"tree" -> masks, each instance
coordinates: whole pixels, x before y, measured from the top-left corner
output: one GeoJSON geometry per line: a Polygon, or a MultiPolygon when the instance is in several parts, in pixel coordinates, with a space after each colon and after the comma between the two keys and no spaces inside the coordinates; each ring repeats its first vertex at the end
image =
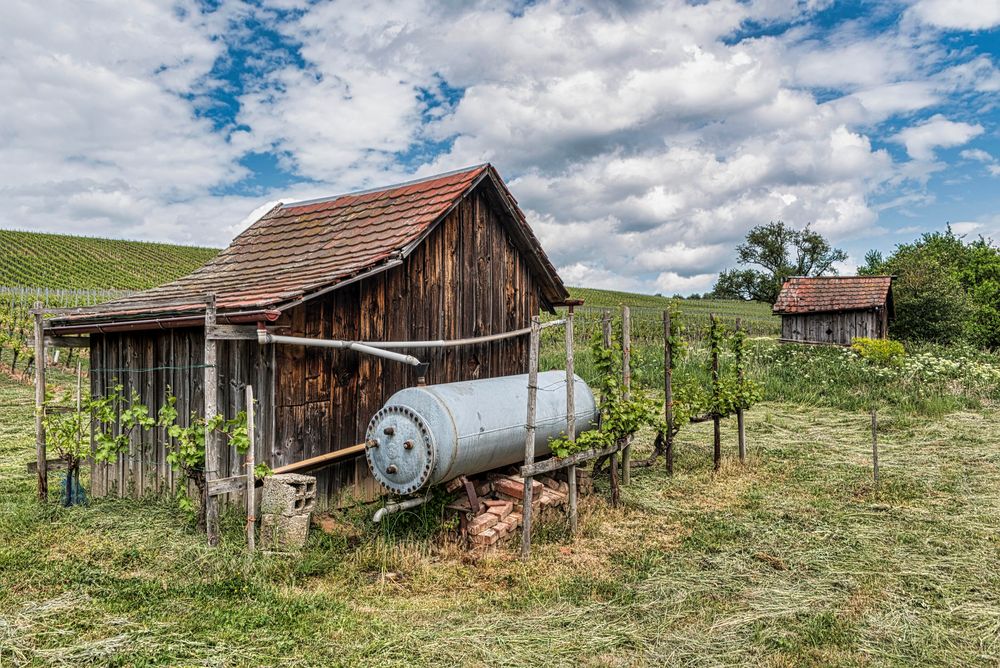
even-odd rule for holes
{"type": "Polygon", "coordinates": [[[975,345],[988,348],[1000,348],[1000,251],[987,239],[981,238],[966,244],[963,237],[954,233],[949,226],[944,232],[926,233],[911,243],[898,245],[893,253],[887,258],[877,251],[869,251],[859,275],[891,274],[897,277],[894,286],[896,319],[891,328],[894,336],[905,339],[953,342],[966,338],[975,345]]]}
{"type": "Polygon", "coordinates": [[[762,301],[773,304],[776,300],[785,279],[792,276],[818,276],[837,273],[834,264],[847,259],[847,254],[842,250],[833,248],[824,237],[807,226],[801,230],[797,230],[780,221],[773,221],[765,225],[754,226],[747,234],[745,242],[737,246],[737,257],[739,265],[752,265],[760,268],[746,269],[730,269],[722,272],[711,294],[718,298],[762,301]]]}

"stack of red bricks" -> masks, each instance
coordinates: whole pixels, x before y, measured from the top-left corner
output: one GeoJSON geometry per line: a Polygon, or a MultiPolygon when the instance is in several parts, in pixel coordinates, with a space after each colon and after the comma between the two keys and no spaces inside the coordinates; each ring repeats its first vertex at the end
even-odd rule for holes
{"type": "MultiPolygon", "coordinates": [[[[481,513],[467,523],[467,533],[471,544],[475,546],[490,546],[513,533],[521,526],[522,520],[524,489],[524,479],[513,475],[494,475],[488,482],[477,486],[477,492],[482,498],[481,513]]],[[[532,515],[537,518],[546,508],[562,506],[568,501],[568,486],[566,482],[547,477],[538,477],[532,480],[532,515]]]]}

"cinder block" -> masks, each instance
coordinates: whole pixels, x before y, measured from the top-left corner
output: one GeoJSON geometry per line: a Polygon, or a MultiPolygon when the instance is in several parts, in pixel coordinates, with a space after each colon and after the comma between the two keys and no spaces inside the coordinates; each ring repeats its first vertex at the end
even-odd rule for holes
{"type": "Polygon", "coordinates": [[[262,515],[260,533],[260,543],[263,549],[302,548],[307,541],[310,522],[310,513],[298,515],[266,514],[262,515]]]}
{"type": "Polygon", "coordinates": [[[275,474],[264,478],[261,508],[262,514],[278,514],[290,516],[294,515],[309,514],[315,505],[316,489],[316,477],[296,474],[275,474]]]}

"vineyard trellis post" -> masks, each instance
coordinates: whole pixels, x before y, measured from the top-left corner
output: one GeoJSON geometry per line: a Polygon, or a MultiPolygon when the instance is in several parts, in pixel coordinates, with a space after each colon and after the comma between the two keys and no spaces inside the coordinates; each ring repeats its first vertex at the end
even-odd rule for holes
{"type": "MultiPolygon", "coordinates": [[[[540,342],[540,320],[538,316],[533,316],[531,322],[531,330],[529,342],[528,397],[526,423],[525,450],[524,464],[529,466],[534,464],[535,452],[535,433],[538,369],[539,346],[540,342]]],[[[533,477],[525,474],[524,481],[522,504],[522,534],[521,559],[527,559],[530,553],[532,516],[532,495],[533,477]]]]}
{"type": "Polygon", "coordinates": [[[37,490],[38,500],[42,502],[47,501],[48,495],[47,461],[44,422],[45,380],[44,312],[42,303],[37,300],[34,304],[34,342],[35,370],[35,420],[37,471],[37,490]]]}
{"type": "Polygon", "coordinates": [[[674,462],[673,437],[672,367],[671,324],[671,317],[669,309],[663,312],[664,332],[664,376],[665,398],[665,421],[666,425],[664,437],[665,461],[667,474],[672,476],[674,462]]]}
{"type": "Polygon", "coordinates": [[[718,325],[716,316],[713,312],[710,316],[711,373],[713,388],[713,408],[712,412],[713,432],[713,470],[718,471],[721,465],[721,419],[718,409],[720,397],[719,358],[718,325]]]}
{"type": "MultiPolygon", "coordinates": [[[[631,400],[631,315],[629,306],[625,305],[622,310],[622,340],[623,380],[624,394],[626,401],[631,400]]],[[[631,437],[626,442],[622,451],[622,485],[630,485],[631,451],[631,437]]]]}
{"type": "MultiPolygon", "coordinates": [[[[575,443],[576,435],[574,355],[575,338],[574,333],[574,304],[570,303],[567,308],[565,327],[566,365],[567,438],[575,443]]],[[[577,530],[577,493],[576,466],[572,465],[567,468],[568,497],[569,509],[569,525],[571,537],[575,535],[577,530]]]]}
{"type": "MultiPolygon", "coordinates": [[[[609,471],[611,491],[611,498],[612,506],[617,506],[619,501],[618,466],[618,452],[616,448],[609,454],[609,471]]],[[[606,349],[610,349],[612,345],[612,327],[610,310],[605,309],[602,314],[602,332],[603,344],[606,349]]],[[[606,400],[602,396],[602,401],[606,400]]]]}
{"type": "Polygon", "coordinates": [[[248,445],[246,459],[246,502],[247,508],[246,531],[247,547],[249,552],[253,553],[255,549],[256,501],[255,485],[256,481],[255,471],[256,467],[255,452],[256,443],[255,432],[255,410],[253,389],[252,385],[247,384],[245,389],[246,397],[246,408],[248,439],[248,445]]]}
{"type": "MultiPolygon", "coordinates": [[[[206,422],[217,413],[218,375],[216,366],[217,360],[217,342],[208,336],[216,324],[216,298],[214,294],[209,294],[206,301],[204,351],[204,418],[206,422]]],[[[221,463],[217,437],[212,429],[205,429],[205,493],[202,501],[205,505],[206,527],[209,545],[215,548],[219,543],[219,504],[217,498],[208,492],[211,482],[218,477],[221,463]]]]}
{"type": "MultiPolygon", "coordinates": [[[[746,456],[744,409],[740,405],[736,410],[737,423],[738,427],[738,451],[740,464],[744,464],[746,456]]],[[[742,340],[740,336],[742,333],[740,318],[736,318],[735,324],[735,328],[737,336],[738,345],[742,345],[742,340]]],[[[740,364],[737,370],[738,378],[738,383],[742,386],[745,379],[744,372],[743,363],[740,359],[740,364]]],[[[742,350],[740,354],[742,357],[742,350]]]]}

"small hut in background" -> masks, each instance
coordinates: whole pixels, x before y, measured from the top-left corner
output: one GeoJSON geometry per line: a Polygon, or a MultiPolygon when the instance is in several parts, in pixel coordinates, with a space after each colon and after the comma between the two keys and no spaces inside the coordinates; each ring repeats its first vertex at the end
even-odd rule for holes
{"type": "Polygon", "coordinates": [[[786,279],[772,310],[776,314],[781,315],[782,322],[780,342],[823,344],[850,345],[854,337],[888,338],[889,321],[893,316],[892,276],[824,276],[820,277],[793,277],[786,279]]]}
{"type": "MultiPolygon", "coordinates": [[[[343,497],[365,500],[381,493],[356,445],[363,441],[368,421],[392,393],[419,382],[440,383],[525,373],[528,340],[523,336],[455,348],[427,347],[416,351],[425,367],[421,369],[347,349],[261,343],[258,332],[320,340],[359,342],[437,341],[489,336],[529,327],[532,317],[565,302],[570,296],[498,173],[488,164],[393,186],[312,201],[277,205],[202,268],[176,281],[120,300],[66,314],[45,322],[46,335],[89,337],[92,395],[104,396],[120,383],[127,397],[134,390],[154,414],[172,391],[180,416],[204,415],[208,403],[228,418],[245,408],[244,387],[252,384],[258,405],[257,460],[274,468],[342,450],[353,454],[318,473],[318,501],[334,504],[343,497]],[[207,349],[216,360],[206,364],[207,349]]],[[[92,481],[95,494],[137,494],[176,488],[177,482],[166,458],[169,437],[159,429],[133,435],[129,452],[113,464],[95,466],[92,481]]],[[[215,477],[241,474],[243,460],[229,447],[220,454],[215,477]]]]}

